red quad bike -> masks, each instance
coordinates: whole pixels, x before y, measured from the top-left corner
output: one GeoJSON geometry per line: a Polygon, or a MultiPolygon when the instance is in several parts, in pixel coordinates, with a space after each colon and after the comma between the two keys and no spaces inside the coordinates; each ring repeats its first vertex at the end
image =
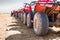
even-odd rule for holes
{"type": "Polygon", "coordinates": [[[19,11],[18,16],[20,18],[21,18],[21,14],[24,12],[23,9],[19,9],[21,10],[17,10],[19,11]]]}
{"type": "Polygon", "coordinates": [[[24,10],[23,17],[23,24],[26,24],[27,22],[27,15],[30,11],[31,9],[28,3],[25,3],[24,9],[22,10],[24,10]]]}
{"type": "Polygon", "coordinates": [[[12,11],[11,12],[11,16],[15,16],[15,10],[14,10],[12,11]]]}
{"type": "Polygon", "coordinates": [[[17,18],[21,19],[22,22],[23,20],[23,16],[22,15],[24,11],[22,10],[24,9],[17,9],[19,10],[15,10],[11,11],[11,16],[17,17],[17,18]]]}
{"type": "Polygon", "coordinates": [[[22,9],[18,9],[17,12],[18,19],[19,18],[21,18],[21,13],[23,13],[23,10],[22,9]]]}
{"type": "Polygon", "coordinates": [[[15,10],[11,13],[13,13],[14,17],[18,17],[18,10],[15,10]]]}
{"type": "Polygon", "coordinates": [[[25,6],[25,10],[24,11],[25,13],[24,13],[24,17],[25,17],[24,19],[24,24],[27,23],[27,25],[28,27],[31,27],[31,23],[33,23],[33,28],[36,35],[44,35],[47,34],[48,31],[49,29],[48,29],[49,25],[52,25],[52,26],[59,26],[60,25],[60,2],[54,0],[38,0],[37,2],[33,2],[29,5],[29,7],[27,7],[25,6]],[[28,9],[28,12],[26,11],[26,9],[28,9]],[[27,12],[27,13],[26,12],[27,12]],[[26,14],[27,14],[27,15],[26,14]],[[26,16],[25,15],[26,15],[26,16]],[[26,17],[27,16],[27,17],[26,17]]]}
{"type": "Polygon", "coordinates": [[[34,16],[34,8],[36,4],[36,1],[34,1],[30,3],[29,8],[30,9],[27,15],[27,27],[32,27],[33,23],[32,21],[34,16]]]}
{"type": "Polygon", "coordinates": [[[17,10],[15,11],[15,15],[18,19],[19,10],[17,10]]]}
{"type": "Polygon", "coordinates": [[[23,11],[24,13],[23,9],[19,9],[21,10],[18,10],[18,18],[22,19],[20,20],[23,21],[23,11]]]}
{"type": "Polygon", "coordinates": [[[11,13],[13,13],[15,17],[20,18],[20,14],[22,13],[22,9],[18,9],[20,10],[15,10],[11,13]]]}
{"type": "Polygon", "coordinates": [[[11,10],[11,16],[13,16],[13,12],[11,10]]]}

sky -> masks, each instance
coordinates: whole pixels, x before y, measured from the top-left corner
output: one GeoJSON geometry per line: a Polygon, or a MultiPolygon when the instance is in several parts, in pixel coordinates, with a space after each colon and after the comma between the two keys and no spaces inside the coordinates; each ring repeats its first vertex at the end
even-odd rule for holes
{"type": "MultiPolygon", "coordinates": [[[[36,0],[0,0],[0,13],[10,13],[10,11],[20,9],[23,7],[24,3],[30,3],[32,1],[38,1],[36,0]]],[[[60,0],[57,0],[59,1],[60,1],[60,0]]]]}
{"type": "Polygon", "coordinates": [[[0,12],[3,13],[10,13],[11,10],[15,10],[20,9],[23,7],[24,3],[30,3],[31,1],[35,1],[33,0],[0,0],[0,12]]]}

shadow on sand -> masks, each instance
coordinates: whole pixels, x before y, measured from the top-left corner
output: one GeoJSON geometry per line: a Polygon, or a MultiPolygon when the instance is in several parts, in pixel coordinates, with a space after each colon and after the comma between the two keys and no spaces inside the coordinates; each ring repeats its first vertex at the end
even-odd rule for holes
{"type": "Polygon", "coordinates": [[[12,23],[16,23],[17,24],[8,25],[9,28],[10,26],[14,28],[9,29],[8,31],[12,30],[16,30],[22,33],[20,34],[15,34],[10,36],[5,39],[8,40],[48,40],[59,39],[60,37],[60,32],[58,32],[52,31],[50,28],[47,34],[43,36],[38,36],[34,33],[33,28],[28,28],[24,25],[21,23],[20,19],[16,19],[17,21],[16,22],[12,22],[12,23]],[[14,26],[16,27],[13,27],[14,26]]]}

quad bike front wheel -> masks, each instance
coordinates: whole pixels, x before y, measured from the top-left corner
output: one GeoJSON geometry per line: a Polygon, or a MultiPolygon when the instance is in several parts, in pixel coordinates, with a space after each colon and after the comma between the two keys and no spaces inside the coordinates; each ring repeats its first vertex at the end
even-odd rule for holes
{"type": "Polygon", "coordinates": [[[21,19],[21,13],[18,13],[18,18],[21,19]]]}
{"type": "Polygon", "coordinates": [[[27,22],[27,14],[25,13],[23,13],[23,24],[26,24],[27,22]]]}
{"type": "Polygon", "coordinates": [[[45,35],[48,31],[49,23],[48,16],[46,14],[42,13],[36,13],[34,16],[34,20],[33,25],[34,31],[36,35],[45,35]]]}
{"type": "Polygon", "coordinates": [[[21,16],[21,22],[23,22],[23,14],[22,12],[20,18],[21,16]]]}
{"type": "Polygon", "coordinates": [[[27,27],[32,27],[32,25],[30,13],[28,13],[27,16],[27,27]]]}

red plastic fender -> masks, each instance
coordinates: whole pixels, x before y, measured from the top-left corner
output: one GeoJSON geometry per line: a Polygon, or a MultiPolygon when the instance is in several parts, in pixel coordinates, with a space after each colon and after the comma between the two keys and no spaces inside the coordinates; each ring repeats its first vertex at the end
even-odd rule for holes
{"type": "Polygon", "coordinates": [[[19,13],[22,13],[24,11],[22,10],[18,10],[19,13]]]}
{"type": "Polygon", "coordinates": [[[37,12],[44,12],[45,7],[44,4],[37,3],[35,6],[35,7],[34,11],[37,12]]]}
{"type": "Polygon", "coordinates": [[[28,11],[29,13],[31,9],[32,10],[31,6],[27,7],[24,8],[24,12],[28,13],[28,11]]]}

